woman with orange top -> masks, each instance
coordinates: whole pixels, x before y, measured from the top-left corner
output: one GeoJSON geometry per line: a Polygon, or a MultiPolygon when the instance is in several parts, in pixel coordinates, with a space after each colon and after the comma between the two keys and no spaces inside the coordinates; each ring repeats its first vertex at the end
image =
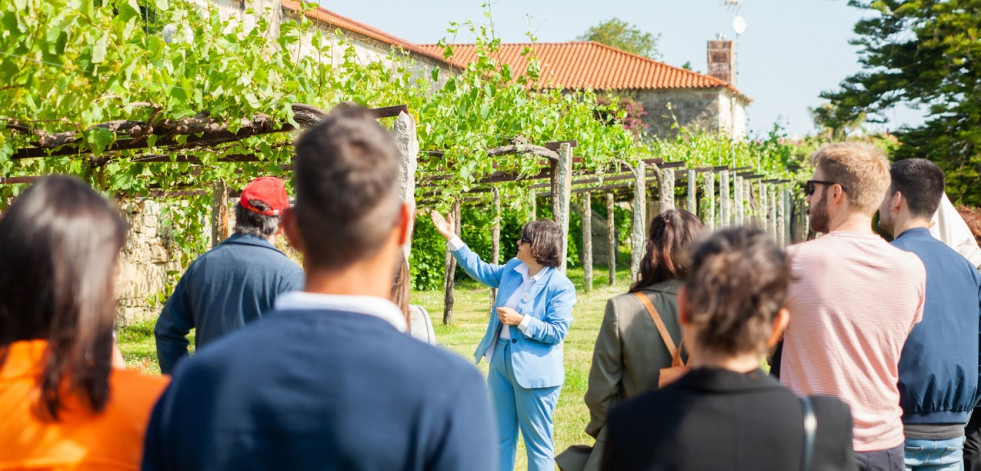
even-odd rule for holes
{"type": "Polygon", "coordinates": [[[52,176],[43,178],[17,198],[0,219],[0,471],[21,470],[132,470],[139,469],[145,429],[153,404],[166,385],[166,380],[112,367],[115,302],[113,283],[118,253],[126,239],[126,224],[105,199],[74,177],[52,176]]]}

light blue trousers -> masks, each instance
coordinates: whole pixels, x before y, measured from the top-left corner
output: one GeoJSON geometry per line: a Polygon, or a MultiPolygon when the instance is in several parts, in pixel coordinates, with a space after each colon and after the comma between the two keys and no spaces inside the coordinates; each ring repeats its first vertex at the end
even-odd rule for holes
{"type": "Polygon", "coordinates": [[[492,359],[487,379],[497,417],[499,444],[499,466],[501,471],[510,471],[514,469],[518,431],[520,431],[525,443],[528,459],[528,471],[554,471],[553,414],[562,386],[526,389],[519,386],[514,376],[511,359],[511,342],[498,339],[492,359]]]}
{"type": "Polygon", "coordinates": [[[960,471],[964,469],[963,456],[963,446],[966,438],[962,436],[957,438],[936,440],[906,438],[904,448],[906,470],[915,471],[960,471]]]}

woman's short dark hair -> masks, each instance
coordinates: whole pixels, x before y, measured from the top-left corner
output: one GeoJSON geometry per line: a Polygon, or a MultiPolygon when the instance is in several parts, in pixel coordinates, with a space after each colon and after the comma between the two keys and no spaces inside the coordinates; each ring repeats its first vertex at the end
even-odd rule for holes
{"type": "Polygon", "coordinates": [[[64,176],[49,176],[41,179],[16,199],[0,221],[0,366],[6,361],[7,347],[14,342],[28,340],[47,340],[48,346],[39,383],[41,392],[39,410],[56,420],[65,403],[65,394],[75,397],[96,413],[104,408],[109,396],[109,379],[113,341],[112,334],[116,302],[113,290],[115,266],[119,250],[125,242],[127,225],[106,200],[77,178],[64,176]]]}
{"type": "Polygon", "coordinates": [[[761,230],[745,227],[736,227],[716,232],[693,248],[689,274],[685,280],[690,322],[697,327],[696,341],[706,350],[725,355],[734,355],[748,353],[765,353],[772,330],[772,322],[784,303],[791,274],[789,260],[782,250],[761,230]]]}
{"type": "Polygon", "coordinates": [[[522,239],[529,242],[532,255],[539,264],[548,267],[558,267],[561,259],[561,252],[563,247],[562,240],[562,234],[558,224],[552,220],[546,219],[541,219],[527,223],[522,230],[521,235],[522,239]]]}
{"type": "MultiPolygon", "coordinates": [[[[238,234],[248,235],[252,235],[257,237],[268,238],[274,234],[279,230],[280,218],[277,216],[268,216],[254,212],[243,207],[240,203],[236,203],[236,224],[233,231],[238,234]]],[[[250,199],[249,203],[259,210],[264,211],[268,210],[269,206],[258,200],[250,199]]]]}
{"type": "Polygon", "coordinates": [[[651,222],[644,256],[640,264],[640,268],[637,279],[630,288],[629,292],[636,292],[651,285],[672,279],[682,278],[687,274],[688,266],[687,260],[689,247],[703,229],[704,225],[698,217],[689,211],[671,209],[660,213],[653,218],[651,222]]]}

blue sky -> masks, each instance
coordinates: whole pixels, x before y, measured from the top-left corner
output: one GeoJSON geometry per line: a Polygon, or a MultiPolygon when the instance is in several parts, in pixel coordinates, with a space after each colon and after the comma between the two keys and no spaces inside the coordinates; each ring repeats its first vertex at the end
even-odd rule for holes
{"type": "MultiPolygon", "coordinates": [[[[728,7],[720,0],[563,0],[492,0],[490,8],[496,34],[505,42],[527,42],[527,31],[533,32],[539,42],[572,41],[591,26],[609,18],[618,17],[660,37],[659,46],[662,61],[678,67],[689,61],[695,71],[706,71],[706,41],[721,33],[730,38],[736,37],[731,25],[736,14],[744,17],[748,25],[746,32],[737,38],[738,75],[736,86],[755,101],[748,109],[750,132],[765,133],[777,122],[792,136],[801,136],[815,130],[807,108],[821,103],[818,94],[824,90],[835,89],[841,80],[859,70],[858,49],[847,42],[854,37],[853,26],[864,12],[848,6],[846,0],[744,0],[738,8],[728,7]]],[[[367,0],[357,1],[321,0],[321,5],[340,14],[370,25],[415,43],[433,43],[447,35],[446,30],[451,21],[487,22],[481,2],[466,0],[367,0]]],[[[918,112],[904,108],[887,113],[889,123],[874,130],[895,130],[904,123],[917,124],[922,121],[918,112]]],[[[456,37],[457,42],[469,42],[473,39],[462,33],[456,37]]]]}

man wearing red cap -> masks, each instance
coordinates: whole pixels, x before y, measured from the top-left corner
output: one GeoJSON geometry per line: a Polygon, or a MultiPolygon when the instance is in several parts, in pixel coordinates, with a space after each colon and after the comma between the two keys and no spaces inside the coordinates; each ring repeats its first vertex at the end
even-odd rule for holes
{"type": "Polygon", "coordinates": [[[249,322],[256,320],[273,307],[276,298],[282,293],[302,290],[304,279],[303,270],[272,245],[280,231],[280,213],[290,206],[284,182],[277,177],[260,177],[246,186],[236,207],[236,223],[233,235],[195,260],[181,278],[173,294],[167,301],[154,329],[159,363],[163,374],[171,374],[177,362],[188,355],[186,334],[195,327],[195,345],[198,350],[221,336],[239,329],[249,322]]]}

